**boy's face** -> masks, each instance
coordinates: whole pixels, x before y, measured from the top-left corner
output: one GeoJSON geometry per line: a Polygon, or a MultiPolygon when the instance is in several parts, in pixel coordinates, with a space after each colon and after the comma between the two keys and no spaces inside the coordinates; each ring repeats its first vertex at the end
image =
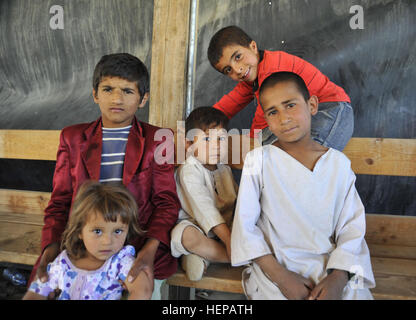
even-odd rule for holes
{"type": "Polygon", "coordinates": [[[316,96],[311,96],[309,100],[305,102],[305,99],[294,82],[281,82],[263,91],[261,95],[261,104],[263,108],[265,118],[271,131],[277,136],[280,142],[292,143],[310,138],[311,120],[311,115],[315,115],[318,110],[318,100],[316,96]]]}
{"type": "Polygon", "coordinates": [[[200,129],[193,129],[196,131],[191,130],[189,133],[191,135],[196,132],[193,139],[193,142],[188,141],[188,153],[192,154],[204,165],[215,165],[222,162],[227,158],[228,148],[228,135],[226,129],[219,125],[220,126],[212,127],[204,131],[200,129]]]}
{"type": "Polygon", "coordinates": [[[232,45],[226,46],[223,50],[222,55],[219,61],[215,66],[217,70],[227,76],[236,81],[240,81],[253,82],[257,77],[257,71],[259,59],[259,55],[256,43],[255,41],[252,41],[248,48],[240,45],[232,45]]]}
{"type": "Polygon", "coordinates": [[[117,77],[105,77],[100,80],[97,92],[93,89],[93,94],[94,102],[98,104],[101,110],[103,126],[107,128],[111,128],[124,127],[130,125],[133,119],[134,115],[138,108],[143,108],[148,98],[148,93],[145,94],[142,101],[140,103],[140,95],[136,83],[117,77]]]}

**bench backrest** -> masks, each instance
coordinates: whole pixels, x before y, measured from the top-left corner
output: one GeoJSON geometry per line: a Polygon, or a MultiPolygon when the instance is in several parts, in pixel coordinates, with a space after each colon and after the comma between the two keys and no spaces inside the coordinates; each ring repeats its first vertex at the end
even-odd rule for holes
{"type": "MultiPolygon", "coordinates": [[[[24,253],[30,256],[14,257],[13,261],[20,263],[34,263],[33,259],[38,255],[40,234],[38,230],[42,223],[42,216],[50,198],[50,192],[25,191],[6,189],[0,189],[0,212],[4,213],[0,216],[0,234],[7,231],[15,235],[15,239],[19,239],[23,232],[25,238],[20,241],[11,241],[12,236],[8,239],[0,237],[0,261],[11,255],[13,250],[24,253]],[[7,249],[7,245],[14,246],[7,249]]],[[[416,176],[416,139],[352,138],[346,147],[344,151],[351,161],[352,168],[356,174],[410,176],[416,176]]],[[[366,237],[372,256],[397,258],[404,257],[416,260],[416,217],[367,214],[367,232],[366,237]]],[[[13,159],[48,160],[56,160],[56,154],[59,143],[60,130],[0,130],[0,158],[13,159]]]]}

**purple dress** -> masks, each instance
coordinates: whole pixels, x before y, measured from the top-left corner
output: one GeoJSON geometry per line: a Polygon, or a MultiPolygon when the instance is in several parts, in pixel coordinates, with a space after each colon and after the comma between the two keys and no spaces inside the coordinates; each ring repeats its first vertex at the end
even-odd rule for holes
{"type": "Polygon", "coordinates": [[[58,288],[62,291],[58,299],[61,300],[118,300],[122,297],[123,288],[118,280],[125,280],[135,259],[135,250],[133,246],[127,245],[105,262],[99,269],[90,271],[79,269],[72,264],[65,250],[59,254],[55,260],[49,264],[47,268],[49,279],[46,283],[42,283],[39,279],[33,281],[29,288],[29,290],[41,295],[46,296],[55,289],[58,288]]]}

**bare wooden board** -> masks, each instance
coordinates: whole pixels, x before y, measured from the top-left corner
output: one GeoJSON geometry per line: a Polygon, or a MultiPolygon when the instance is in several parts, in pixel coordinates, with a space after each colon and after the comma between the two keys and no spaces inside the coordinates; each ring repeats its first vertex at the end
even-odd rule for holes
{"type": "Polygon", "coordinates": [[[394,139],[372,138],[352,138],[343,151],[351,161],[353,171],[358,174],[380,175],[403,176],[416,176],[416,139],[394,139]]]}
{"type": "Polygon", "coordinates": [[[0,189],[0,212],[10,212],[30,214],[43,215],[44,211],[47,206],[51,196],[51,193],[46,192],[28,191],[17,190],[7,189],[0,189]]]}
{"type": "Polygon", "coordinates": [[[59,143],[60,130],[0,130],[0,158],[17,159],[42,160],[56,160],[56,156],[59,143]]]}

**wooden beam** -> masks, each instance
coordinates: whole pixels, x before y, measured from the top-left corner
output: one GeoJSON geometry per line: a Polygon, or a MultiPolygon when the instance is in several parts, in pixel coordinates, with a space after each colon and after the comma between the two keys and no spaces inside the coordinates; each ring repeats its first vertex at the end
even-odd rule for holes
{"type": "Polygon", "coordinates": [[[351,161],[353,171],[359,174],[380,175],[403,176],[416,176],[416,139],[394,139],[372,138],[352,138],[343,151],[351,161]]]}
{"type": "Polygon", "coordinates": [[[186,88],[187,55],[191,0],[154,0],[153,32],[150,91],[149,122],[154,125],[176,129],[176,120],[182,120],[184,115],[186,88]]]}
{"type": "Polygon", "coordinates": [[[44,211],[47,206],[51,196],[51,193],[46,192],[28,191],[8,189],[0,189],[0,213],[5,212],[21,213],[31,215],[37,215],[44,216],[44,211]]]}
{"type": "Polygon", "coordinates": [[[388,246],[397,246],[414,247],[416,252],[416,216],[398,216],[375,214],[366,214],[366,233],[365,238],[367,243],[388,246]]]}
{"type": "Polygon", "coordinates": [[[59,143],[60,130],[0,130],[0,158],[17,159],[40,160],[56,160],[56,156],[59,143]]]}

